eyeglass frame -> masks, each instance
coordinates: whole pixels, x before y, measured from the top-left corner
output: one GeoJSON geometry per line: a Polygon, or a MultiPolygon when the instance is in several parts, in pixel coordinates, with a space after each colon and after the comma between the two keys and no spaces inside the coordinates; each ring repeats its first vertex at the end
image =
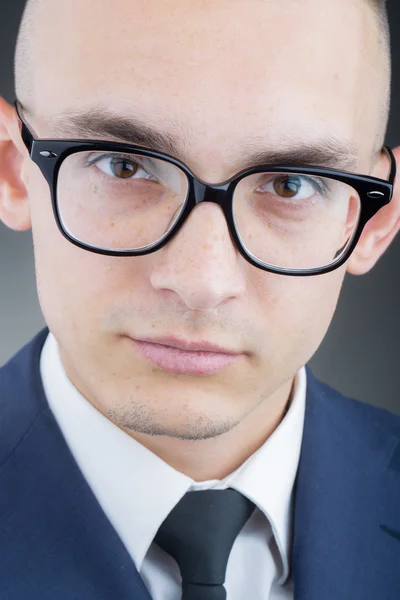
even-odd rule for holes
{"type": "Polygon", "coordinates": [[[379,178],[326,168],[304,165],[304,167],[285,165],[279,166],[262,165],[245,169],[220,184],[208,184],[196,177],[192,171],[181,161],[170,155],[132,144],[99,140],[79,139],[73,140],[39,139],[32,128],[28,125],[22,115],[23,107],[17,98],[14,104],[18,116],[22,124],[21,137],[33,161],[39,168],[49,185],[54,216],[58,229],[65,238],[79,248],[98,254],[110,256],[143,256],[154,252],[165,246],[178,232],[194,208],[202,202],[212,202],[220,206],[224,214],[230,235],[237,249],[244,259],[255,267],[267,272],[291,276],[311,276],[324,274],[337,269],[347,261],[356,247],[366,223],[383,207],[392,200],[397,168],[394,155],[390,147],[385,145],[382,150],[386,152],[391,163],[389,178],[387,181],[379,178]],[[99,248],[78,240],[69,234],[62,225],[57,202],[57,184],[61,165],[68,156],[81,151],[96,151],[130,153],[163,160],[176,166],[185,174],[188,182],[188,192],[184,210],[169,233],[160,241],[139,250],[115,250],[99,248]],[[259,260],[248,251],[242,243],[236,229],[233,212],[233,200],[235,188],[244,177],[260,172],[277,173],[296,173],[330,178],[348,185],[357,191],[360,199],[361,209],[356,231],[348,248],[337,260],[328,265],[311,269],[289,269],[268,264],[259,260]]]}

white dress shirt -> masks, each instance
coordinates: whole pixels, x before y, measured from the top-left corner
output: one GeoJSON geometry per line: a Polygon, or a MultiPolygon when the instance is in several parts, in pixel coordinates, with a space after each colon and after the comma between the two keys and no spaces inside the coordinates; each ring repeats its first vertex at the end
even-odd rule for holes
{"type": "Polygon", "coordinates": [[[290,567],[293,521],[293,488],[298,466],[303,431],[306,391],[306,372],[304,366],[297,372],[289,410],[268,440],[236,470],[222,480],[211,480],[198,483],[173,468],[109,420],[78,392],[65,373],[54,336],[50,332],[43,348],[40,361],[41,375],[48,402],[67,444],[87,482],[130,555],[153,600],[181,600],[181,575],[176,561],[152,542],[157,531],[164,520],[186,492],[193,490],[234,488],[256,503],[256,508],[234,542],[227,566],[225,586],[227,591],[227,600],[294,600],[290,567]]]}

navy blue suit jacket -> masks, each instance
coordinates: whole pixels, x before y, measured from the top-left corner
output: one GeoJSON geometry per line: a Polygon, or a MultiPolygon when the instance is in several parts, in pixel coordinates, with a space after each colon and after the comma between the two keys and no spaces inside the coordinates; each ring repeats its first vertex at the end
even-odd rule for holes
{"type": "MultiPolygon", "coordinates": [[[[42,385],[39,367],[40,352],[49,331],[45,328],[0,370],[0,600],[150,600],[150,595],[125,547],[102,510],[77,465],[50,410],[42,385]]],[[[389,412],[343,396],[315,379],[307,366],[308,381],[304,430],[298,474],[295,485],[295,510],[292,564],[295,600],[400,600],[400,418],[389,412]]]]}

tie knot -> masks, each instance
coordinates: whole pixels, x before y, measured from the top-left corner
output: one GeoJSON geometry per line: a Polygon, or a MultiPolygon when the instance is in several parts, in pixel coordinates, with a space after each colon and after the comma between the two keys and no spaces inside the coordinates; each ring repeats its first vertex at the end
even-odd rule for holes
{"type": "MultiPolygon", "coordinates": [[[[221,586],[225,581],[227,563],[234,541],[255,508],[255,504],[240,493],[233,489],[213,490],[194,491],[186,493],[167,517],[159,529],[154,541],[158,545],[175,559],[178,564],[182,576],[183,588],[193,586],[221,586]]],[[[210,594],[203,596],[212,599],[211,588],[207,588],[210,594]]],[[[202,597],[200,594],[188,597],[202,597]]]]}

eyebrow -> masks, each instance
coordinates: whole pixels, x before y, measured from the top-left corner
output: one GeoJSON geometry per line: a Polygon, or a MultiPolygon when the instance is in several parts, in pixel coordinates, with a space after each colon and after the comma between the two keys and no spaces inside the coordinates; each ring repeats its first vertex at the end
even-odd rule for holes
{"type": "MultiPolygon", "coordinates": [[[[140,146],[166,154],[185,162],[188,135],[184,135],[183,127],[175,122],[163,120],[166,125],[170,125],[171,132],[162,131],[133,117],[128,118],[112,112],[108,109],[100,107],[76,112],[68,110],[60,114],[53,122],[52,131],[57,137],[75,139],[95,139],[120,142],[140,146]]],[[[302,166],[315,166],[348,171],[356,170],[359,158],[355,144],[349,140],[343,140],[333,135],[309,140],[300,137],[290,140],[287,135],[280,147],[263,144],[263,137],[259,135],[255,137],[248,137],[235,144],[235,157],[229,162],[239,170],[263,165],[302,166]]]]}

